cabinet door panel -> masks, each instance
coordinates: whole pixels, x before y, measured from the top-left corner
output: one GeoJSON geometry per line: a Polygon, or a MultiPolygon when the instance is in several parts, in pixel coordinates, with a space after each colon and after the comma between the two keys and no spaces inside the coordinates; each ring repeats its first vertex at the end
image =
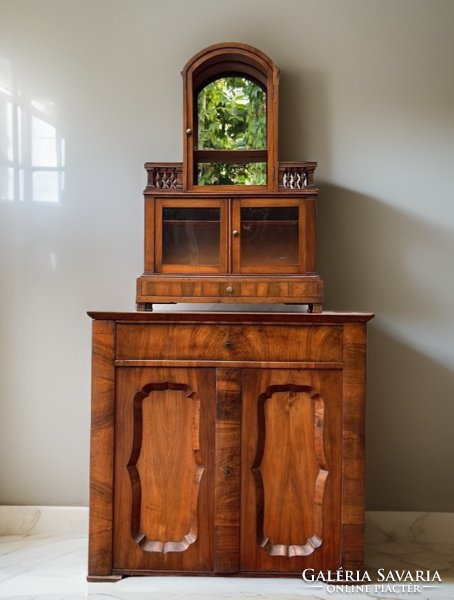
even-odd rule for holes
{"type": "Polygon", "coordinates": [[[214,433],[215,369],[201,369],[117,368],[115,463],[114,548],[113,568],[117,570],[162,570],[213,571],[212,539],[213,533],[213,488],[214,468],[213,459],[214,433]]]}
{"type": "Polygon", "coordinates": [[[245,370],[243,375],[241,529],[240,571],[263,571],[302,572],[304,568],[335,569],[340,566],[341,477],[341,410],[342,378],[341,371],[265,370],[245,370]]]}
{"type": "Polygon", "coordinates": [[[294,199],[279,200],[267,199],[243,199],[233,201],[233,239],[232,243],[233,257],[233,273],[240,273],[273,274],[284,273],[293,274],[306,272],[306,248],[305,241],[306,219],[306,207],[302,200],[294,199]]]}
{"type": "Polygon", "coordinates": [[[156,199],[156,271],[163,273],[175,273],[179,274],[190,273],[225,273],[227,269],[227,209],[226,202],[215,200],[168,200],[156,199]]]}

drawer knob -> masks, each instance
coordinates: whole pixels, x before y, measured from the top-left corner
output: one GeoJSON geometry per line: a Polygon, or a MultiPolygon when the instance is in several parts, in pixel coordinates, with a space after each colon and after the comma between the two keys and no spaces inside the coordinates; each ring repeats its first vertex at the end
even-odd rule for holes
{"type": "Polygon", "coordinates": [[[226,291],[228,292],[226,293],[231,293],[233,292],[233,288],[229,286],[226,291]]]}
{"type": "Polygon", "coordinates": [[[227,340],[224,345],[226,345],[224,346],[228,349],[231,347],[232,343],[230,340],[227,340]]]}
{"type": "Polygon", "coordinates": [[[232,469],[229,467],[227,467],[225,471],[225,475],[226,477],[230,477],[232,474],[232,469]]]}
{"type": "Polygon", "coordinates": [[[233,230],[232,235],[233,233],[233,236],[237,237],[238,235],[238,230],[233,230]]]}

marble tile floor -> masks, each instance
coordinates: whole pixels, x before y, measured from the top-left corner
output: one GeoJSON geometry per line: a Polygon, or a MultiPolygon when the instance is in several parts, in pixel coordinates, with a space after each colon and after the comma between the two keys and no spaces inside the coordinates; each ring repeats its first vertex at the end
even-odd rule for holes
{"type": "Polygon", "coordinates": [[[76,600],[88,598],[92,600],[224,600],[231,599],[258,600],[279,599],[286,600],[309,599],[372,598],[442,600],[454,597],[454,515],[437,513],[367,513],[366,567],[373,581],[367,591],[364,586],[362,592],[354,588],[335,591],[322,582],[311,584],[299,579],[273,579],[165,577],[128,578],[116,583],[87,583],[85,579],[87,558],[86,509],[58,511],[40,508],[30,509],[28,513],[19,515],[0,506],[0,600],[76,600]],[[437,570],[443,583],[433,582],[434,587],[425,587],[419,581],[419,591],[402,591],[402,584],[377,582],[378,569],[403,571],[430,570],[432,575],[437,570]],[[384,591],[384,585],[394,586],[394,590],[384,591]]]}

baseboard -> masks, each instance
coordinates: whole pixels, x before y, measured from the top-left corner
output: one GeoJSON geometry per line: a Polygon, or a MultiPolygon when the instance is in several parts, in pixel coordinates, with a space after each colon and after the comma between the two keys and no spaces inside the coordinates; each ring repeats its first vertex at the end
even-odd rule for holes
{"type": "Polygon", "coordinates": [[[454,513],[421,512],[375,511],[368,511],[366,515],[366,547],[381,544],[392,542],[399,544],[413,543],[418,544],[453,544],[454,536],[454,513]]]}
{"type": "MultiPolygon", "coordinates": [[[[427,544],[452,544],[454,539],[454,513],[408,512],[386,511],[371,511],[366,513],[366,547],[389,543],[391,541],[400,544],[410,543],[427,544]]],[[[0,536],[25,535],[45,536],[58,535],[86,535],[88,531],[88,507],[10,506],[0,506],[0,536]]]]}
{"type": "Polygon", "coordinates": [[[88,508],[84,507],[60,507],[38,506],[0,506],[0,536],[13,536],[17,535],[24,536],[32,535],[37,536],[70,535],[88,535],[88,508]]]}

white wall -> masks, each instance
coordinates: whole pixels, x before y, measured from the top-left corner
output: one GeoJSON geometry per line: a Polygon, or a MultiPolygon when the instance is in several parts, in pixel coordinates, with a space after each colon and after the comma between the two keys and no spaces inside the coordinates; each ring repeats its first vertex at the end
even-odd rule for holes
{"type": "Polygon", "coordinates": [[[8,125],[20,106],[23,160],[36,167],[37,149],[64,139],[65,166],[51,157],[51,174],[27,174],[24,200],[9,200],[7,170],[0,170],[0,217],[1,285],[0,474],[0,503],[86,505],[88,498],[90,323],[85,310],[134,309],[135,279],[142,271],[144,161],[182,160],[182,89],[180,71],[190,57],[208,45],[222,41],[242,41],[265,51],[281,68],[281,160],[318,160],[316,179],[319,186],[319,271],[326,285],[326,310],[374,311],[378,317],[371,323],[368,383],[368,509],[377,510],[454,511],[454,453],[453,418],[454,320],[451,313],[454,294],[454,3],[450,0],[230,0],[226,2],[207,0],[0,0],[0,82],[0,148],[3,154],[8,151],[8,125]],[[61,196],[54,184],[64,172],[65,182],[61,196]],[[33,160],[29,158],[31,141],[35,142],[33,160]]]}

